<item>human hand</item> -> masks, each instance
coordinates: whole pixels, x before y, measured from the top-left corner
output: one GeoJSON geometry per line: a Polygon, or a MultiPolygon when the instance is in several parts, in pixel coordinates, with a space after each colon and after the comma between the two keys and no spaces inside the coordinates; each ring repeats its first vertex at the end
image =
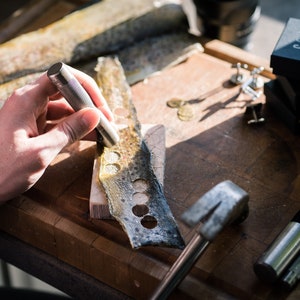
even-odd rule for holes
{"type": "MultiPolygon", "coordinates": [[[[89,139],[96,139],[96,133],[91,131],[96,127],[100,120],[99,109],[88,108],[75,112],[66,101],[58,92],[56,88],[50,81],[45,73],[34,82],[23,87],[17,90],[8,98],[3,106],[0,110],[0,134],[1,138],[0,151],[0,203],[12,198],[32,187],[41,176],[50,163],[63,148],[77,140],[88,136],[89,139]]],[[[95,82],[91,77],[75,69],[71,68],[72,72],[89,94],[95,104],[110,121],[112,121],[112,114],[108,107],[95,82]]]]}

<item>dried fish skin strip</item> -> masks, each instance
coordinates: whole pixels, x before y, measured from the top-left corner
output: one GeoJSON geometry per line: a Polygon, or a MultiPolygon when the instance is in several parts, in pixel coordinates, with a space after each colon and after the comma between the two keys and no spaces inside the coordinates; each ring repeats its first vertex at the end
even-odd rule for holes
{"type": "Polygon", "coordinates": [[[120,142],[116,145],[110,148],[105,148],[99,158],[100,162],[99,179],[106,193],[109,205],[110,213],[121,225],[128,236],[132,247],[137,248],[144,246],[161,246],[179,248],[184,248],[184,242],[181,236],[176,223],[163,192],[163,189],[153,170],[151,162],[151,153],[141,136],[140,127],[135,108],[132,102],[130,87],[127,82],[121,64],[117,58],[106,57],[108,58],[100,58],[97,65],[97,73],[96,80],[112,111],[115,112],[120,108],[124,108],[126,112],[126,117],[115,114],[116,121],[120,124],[124,124],[124,128],[119,131],[120,138],[120,142]]]}
{"type": "MultiPolygon", "coordinates": [[[[146,39],[136,43],[133,45],[116,52],[116,54],[121,62],[126,74],[127,81],[130,85],[153,75],[161,70],[182,62],[195,53],[200,53],[204,51],[202,46],[197,42],[196,38],[185,32],[180,32],[178,33],[170,33],[146,39]]],[[[32,81],[42,74],[41,72],[37,72],[10,81],[1,85],[0,86],[0,107],[15,89],[20,87],[32,81]]],[[[94,77],[95,58],[89,61],[85,61],[75,66],[77,68],[94,77]]]]}
{"type": "Polygon", "coordinates": [[[97,72],[95,79],[108,104],[114,115],[116,125],[117,124],[124,124],[125,126],[134,127],[135,131],[131,132],[138,135],[141,140],[140,125],[137,116],[136,110],[131,99],[131,92],[130,87],[127,83],[126,78],[124,74],[123,68],[118,58],[106,57],[99,57],[95,71],[97,72]]]}
{"type": "Polygon", "coordinates": [[[164,5],[160,7],[155,7],[152,0],[120,0],[116,1],[112,0],[103,0],[99,2],[78,11],[76,11],[53,23],[41,29],[21,35],[7,42],[0,45],[0,84],[25,75],[46,70],[53,64],[59,61],[71,64],[94,57],[114,52],[148,36],[157,35],[181,27],[186,22],[186,18],[181,6],[174,3],[164,5]]]}
{"type": "Polygon", "coordinates": [[[118,57],[121,62],[125,72],[127,80],[130,85],[146,78],[154,75],[165,69],[166,69],[183,62],[196,53],[201,53],[205,51],[196,37],[189,34],[185,31],[181,32],[180,31],[165,34],[145,39],[121,50],[117,52],[118,57]]]}

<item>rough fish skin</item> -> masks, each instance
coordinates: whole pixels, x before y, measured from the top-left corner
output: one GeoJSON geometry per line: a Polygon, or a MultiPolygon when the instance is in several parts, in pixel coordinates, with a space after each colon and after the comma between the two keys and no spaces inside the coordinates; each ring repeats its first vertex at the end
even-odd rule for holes
{"type": "Polygon", "coordinates": [[[172,30],[176,30],[186,22],[186,18],[181,6],[174,3],[169,3],[160,7],[155,7],[152,0],[104,0],[88,7],[72,13],[57,21],[41,29],[28,33],[22,35],[0,45],[0,83],[6,82],[19,77],[29,74],[47,70],[53,64],[59,61],[69,64],[73,64],[77,62],[101,55],[105,55],[129,45],[138,40],[172,30]]]}
{"type": "MultiPolygon", "coordinates": [[[[137,82],[155,74],[166,68],[173,66],[182,62],[195,53],[200,53],[204,51],[203,47],[198,42],[197,38],[185,32],[180,32],[176,33],[169,33],[145,39],[137,42],[130,46],[115,52],[121,63],[126,75],[127,82],[131,85],[137,82]]],[[[15,89],[21,87],[37,78],[42,72],[37,72],[10,81],[0,85],[0,108],[15,89]]],[[[96,58],[92,58],[92,59],[75,65],[75,67],[92,76],[94,76],[94,69],[96,62],[96,58]]]]}
{"type": "Polygon", "coordinates": [[[124,128],[119,131],[120,139],[119,144],[111,148],[105,148],[99,159],[101,160],[99,174],[99,178],[107,195],[111,215],[121,224],[128,236],[131,244],[133,248],[137,248],[150,245],[155,246],[162,246],[180,248],[184,248],[184,242],[178,230],[177,225],[165,198],[162,187],[154,173],[151,164],[151,154],[141,136],[140,129],[140,124],[137,117],[135,108],[132,102],[130,88],[127,82],[121,65],[118,59],[109,57],[100,57],[96,69],[97,73],[96,80],[102,92],[114,114],[116,123],[119,124],[124,124],[124,128]]]}
{"type": "MultiPolygon", "coordinates": [[[[182,62],[195,53],[200,53],[204,51],[202,46],[198,42],[197,38],[185,32],[180,32],[176,33],[169,33],[149,38],[135,43],[129,47],[127,47],[116,52],[114,54],[118,56],[126,75],[127,82],[131,85],[137,82],[155,74],[166,68],[173,66],[182,62]]],[[[10,81],[0,85],[0,108],[15,89],[21,87],[37,78],[42,72],[37,72],[39,73],[30,74],[10,81]]],[[[92,76],[95,74],[94,68],[96,63],[96,58],[90,60],[73,66],[92,76]]]]}
{"type": "Polygon", "coordinates": [[[121,50],[117,52],[118,57],[124,69],[126,75],[127,81],[130,85],[146,78],[151,75],[158,73],[164,69],[171,67],[188,59],[192,54],[204,52],[204,49],[198,41],[198,38],[189,34],[185,31],[181,32],[169,33],[145,39],[121,50]]]}

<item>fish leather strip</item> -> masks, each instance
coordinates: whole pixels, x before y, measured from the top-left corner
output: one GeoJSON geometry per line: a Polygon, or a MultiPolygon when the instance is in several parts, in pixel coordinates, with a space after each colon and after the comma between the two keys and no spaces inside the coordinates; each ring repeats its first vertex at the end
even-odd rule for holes
{"type": "Polygon", "coordinates": [[[110,148],[104,148],[98,159],[100,159],[99,179],[103,186],[107,196],[111,215],[119,222],[128,236],[132,247],[137,248],[144,246],[163,246],[183,249],[184,242],[172,213],[165,198],[162,186],[154,173],[151,163],[151,153],[141,136],[140,127],[135,108],[132,101],[131,91],[126,79],[121,63],[117,57],[100,57],[96,68],[97,74],[95,79],[114,114],[116,124],[124,124],[124,128],[119,130],[120,142],[116,145],[110,148]]]}
{"type": "Polygon", "coordinates": [[[109,54],[126,47],[142,39],[172,31],[178,30],[178,28],[187,27],[187,20],[185,15],[181,6],[169,0],[163,1],[161,7],[156,7],[153,0],[103,0],[99,2],[65,16],[65,17],[43,28],[16,37],[0,45],[0,84],[26,75],[47,70],[54,63],[61,61],[71,65],[91,58],[109,54]]]}
{"type": "MultiPolygon", "coordinates": [[[[150,76],[152,76],[164,69],[180,63],[184,61],[193,54],[200,53],[204,51],[203,47],[198,42],[197,37],[194,37],[186,32],[169,33],[144,39],[144,40],[136,42],[132,45],[113,53],[118,56],[126,75],[127,82],[131,85],[150,76]]],[[[23,86],[28,83],[32,82],[42,74],[42,72],[36,72],[38,73],[29,74],[4,83],[0,85],[0,109],[5,101],[12,93],[16,89],[23,86]]],[[[81,62],[73,66],[94,77],[94,70],[97,58],[93,58],[89,60],[81,62]]]]}

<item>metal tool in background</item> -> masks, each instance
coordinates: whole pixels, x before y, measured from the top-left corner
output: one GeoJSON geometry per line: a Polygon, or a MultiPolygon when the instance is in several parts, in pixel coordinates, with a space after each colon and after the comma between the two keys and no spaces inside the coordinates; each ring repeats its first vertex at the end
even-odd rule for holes
{"type": "Polygon", "coordinates": [[[241,87],[241,91],[247,94],[252,96],[252,100],[256,100],[257,99],[261,96],[262,92],[263,91],[256,91],[257,89],[262,88],[264,83],[261,77],[260,79],[258,76],[264,69],[263,67],[257,67],[259,68],[254,68],[250,73],[251,77],[244,82],[241,87]]]}
{"type": "Polygon", "coordinates": [[[284,274],[281,279],[281,283],[285,289],[290,290],[294,287],[296,286],[300,279],[300,256],[298,256],[298,258],[288,267],[286,272],[284,274]]]}
{"type": "MultiPolygon", "coordinates": [[[[300,254],[300,210],[292,219],[288,224],[275,239],[265,251],[259,259],[255,262],[254,266],[254,271],[258,278],[262,280],[267,282],[272,283],[276,282],[283,274],[288,267],[300,254]]],[[[286,281],[291,276],[287,274],[286,281]]]]}
{"type": "Polygon", "coordinates": [[[239,223],[243,221],[247,218],[249,211],[248,203],[249,199],[249,195],[242,189],[231,181],[227,180],[220,183],[214,187],[205,194],[193,205],[183,213],[182,220],[190,227],[194,226],[205,218],[206,220],[203,225],[199,227],[195,234],[163,279],[151,298],[157,300],[166,299],[188,273],[191,268],[207,247],[216,237],[221,230],[228,224],[233,223],[239,223]]]}
{"type": "MultiPolygon", "coordinates": [[[[68,66],[63,63],[59,62],[51,66],[48,71],[47,74],[52,83],[57,87],[60,92],[70,104],[75,111],[81,110],[86,107],[96,108],[96,107],[88,94],[73,74],[69,71],[68,66]]],[[[111,147],[119,142],[119,136],[117,132],[104,115],[99,109],[101,116],[100,122],[96,128],[98,134],[99,142],[101,142],[107,147],[111,147]]]]}
{"type": "Polygon", "coordinates": [[[234,84],[238,85],[244,83],[246,79],[246,75],[240,71],[242,70],[240,69],[248,69],[248,65],[247,64],[243,64],[239,62],[237,63],[232,65],[232,68],[236,68],[236,73],[231,76],[230,81],[234,84]]]}
{"type": "Polygon", "coordinates": [[[259,75],[264,69],[264,67],[256,67],[258,68],[254,68],[250,73],[250,74],[252,77],[251,83],[248,85],[255,90],[262,88],[264,85],[264,81],[259,75]]]}
{"type": "Polygon", "coordinates": [[[265,122],[265,118],[262,115],[262,103],[257,103],[253,104],[247,105],[246,112],[245,110],[245,115],[251,115],[251,118],[246,122],[249,124],[261,124],[265,122]]]}
{"type": "Polygon", "coordinates": [[[253,69],[250,73],[251,77],[246,80],[241,86],[240,91],[251,96],[251,103],[246,106],[245,116],[251,114],[251,118],[249,119],[247,123],[251,125],[252,124],[261,124],[265,122],[265,118],[262,115],[262,107],[263,107],[262,103],[252,103],[253,102],[259,98],[262,94],[262,90],[256,91],[259,89],[263,87],[264,86],[264,82],[262,78],[258,76],[264,69],[263,67],[258,67],[253,69]]]}

